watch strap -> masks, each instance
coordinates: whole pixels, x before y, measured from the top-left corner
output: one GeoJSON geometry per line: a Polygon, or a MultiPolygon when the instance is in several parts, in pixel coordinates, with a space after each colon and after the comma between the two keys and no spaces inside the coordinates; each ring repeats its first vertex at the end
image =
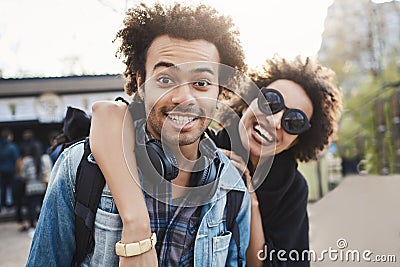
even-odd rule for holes
{"type": "Polygon", "coordinates": [[[127,257],[136,256],[144,253],[150,250],[155,247],[157,240],[156,234],[152,233],[151,237],[140,241],[138,242],[129,243],[125,244],[118,241],[115,246],[116,254],[119,256],[127,257]]]}

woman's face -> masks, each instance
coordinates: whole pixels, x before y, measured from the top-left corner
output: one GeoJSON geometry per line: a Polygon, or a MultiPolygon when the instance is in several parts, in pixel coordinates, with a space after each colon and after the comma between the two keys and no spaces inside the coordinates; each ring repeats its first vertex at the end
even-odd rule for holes
{"type": "MultiPolygon", "coordinates": [[[[282,110],[275,114],[267,116],[266,114],[262,113],[258,107],[258,103],[257,98],[251,102],[249,107],[244,112],[239,125],[239,132],[241,141],[245,149],[250,152],[250,160],[264,158],[279,153],[290,148],[295,142],[298,136],[287,133],[281,126],[281,120],[285,109],[282,110]]],[[[307,115],[308,120],[310,120],[313,112],[312,102],[302,87],[298,84],[290,80],[281,79],[274,82],[265,87],[279,91],[283,96],[286,107],[300,109],[307,115]]]]}

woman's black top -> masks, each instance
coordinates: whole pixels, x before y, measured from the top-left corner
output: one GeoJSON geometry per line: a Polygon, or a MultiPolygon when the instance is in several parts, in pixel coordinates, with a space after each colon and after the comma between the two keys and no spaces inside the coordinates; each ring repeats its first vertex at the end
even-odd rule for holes
{"type": "MultiPolygon", "coordinates": [[[[256,190],[256,194],[258,198],[266,244],[264,249],[267,253],[263,266],[309,266],[308,253],[302,253],[309,250],[309,227],[307,211],[308,193],[308,188],[306,180],[297,169],[297,163],[290,149],[275,156],[270,169],[266,168],[266,177],[262,183],[256,190]],[[305,255],[305,259],[302,258],[302,254],[305,255]],[[284,251],[279,253],[280,249],[284,251]]],[[[234,148],[237,154],[242,155],[244,150],[242,146],[237,145],[236,140],[240,140],[237,129],[237,124],[230,124],[233,126],[215,133],[209,129],[207,133],[214,141],[218,147],[230,150],[231,144],[228,133],[235,144],[234,148]]],[[[251,174],[255,173],[253,168],[250,163],[248,166],[251,174]]],[[[257,168],[263,168],[262,165],[257,168]]]]}

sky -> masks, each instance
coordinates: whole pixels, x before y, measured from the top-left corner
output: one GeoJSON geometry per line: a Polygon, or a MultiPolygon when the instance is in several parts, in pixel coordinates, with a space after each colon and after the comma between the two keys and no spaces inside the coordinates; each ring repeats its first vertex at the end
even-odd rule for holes
{"type": "MultiPolygon", "coordinates": [[[[121,27],[126,7],[132,6],[139,1],[129,0],[0,0],[0,69],[4,78],[23,77],[48,77],[87,74],[112,74],[121,73],[124,68],[121,60],[115,57],[118,44],[112,42],[116,33],[121,27]]],[[[266,59],[276,54],[286,57],[292,58],[298,55],[316,57],[320,46],[324,23],[328,8],[334,0],[248,0],[242,1],[222,0],[191,0],[184,3],[204,3],[213,6],[223,14],[230,15],[240,31],[241,40],[245,51],[247,64],[251,67],[261,66],[266,59]]],[[[144,0],[152,4],[152,0],[144,0]]]]}

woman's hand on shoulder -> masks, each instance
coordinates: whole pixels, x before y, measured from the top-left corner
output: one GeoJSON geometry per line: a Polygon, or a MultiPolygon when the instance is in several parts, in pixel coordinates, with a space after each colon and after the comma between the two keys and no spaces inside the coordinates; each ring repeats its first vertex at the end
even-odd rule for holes
{"type": "Polygon", "coordinates": [[[234,166],[239,170],[240,174],[245,176],[246,180],[246,184],[249,186],[251,183],[251,178],[252,178],[246,164],[241,157],[234,152],[229,150],[221,149],[220,149],[231,161],[234,166]]]}
{"type": "Polygon", "coordinates": [[[240,174],[244,175],[246,179],[246,184],[248,189],[250,193],[251,201],[252,206],[258,206],[258,199],[255,193],[255,191],[252,185],[252,176],[250,175],[250,171],[248,170],[247,165],[240,156],[235,153],[235,152],[223,149],[220,149],[231,161],[234,166],[239,170],[240,174]]]}

